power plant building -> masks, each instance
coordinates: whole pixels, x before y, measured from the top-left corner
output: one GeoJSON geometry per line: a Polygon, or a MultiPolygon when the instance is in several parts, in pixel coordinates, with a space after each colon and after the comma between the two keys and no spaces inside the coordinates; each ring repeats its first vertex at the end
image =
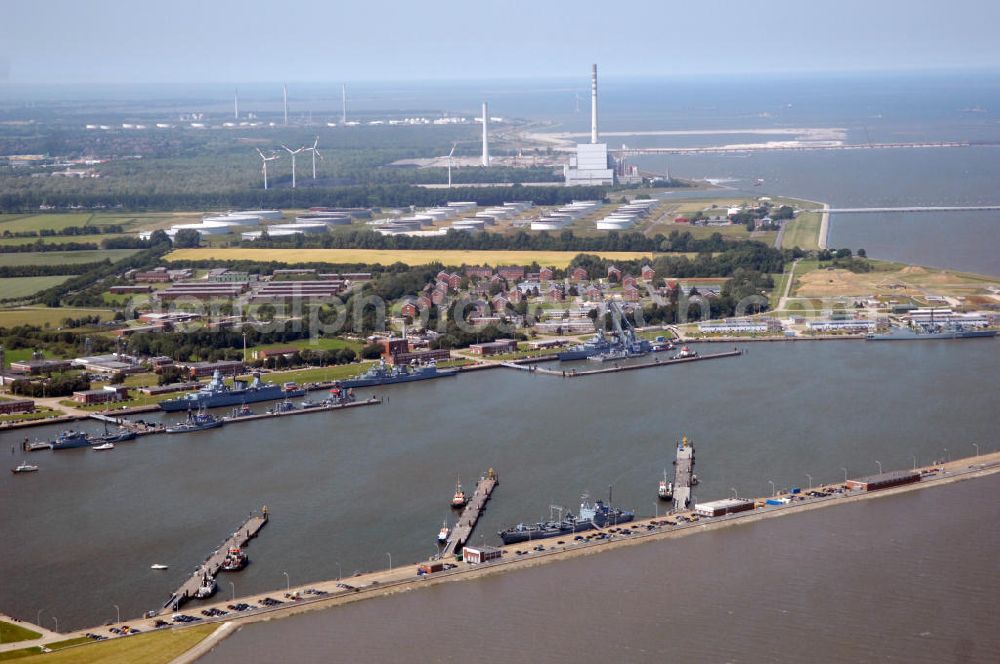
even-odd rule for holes
{"type": "Polygon", "coordinates": [[[615,184],[615,162],[609,153],[607,143],[598,143],[597,67],[595,63],[592,67],[592,115],[591,142],[577,145],[575,156],[571,156],[568,165],[564,166],[564,176],[566,186],[580,186],[611,185],[615,184]]]}

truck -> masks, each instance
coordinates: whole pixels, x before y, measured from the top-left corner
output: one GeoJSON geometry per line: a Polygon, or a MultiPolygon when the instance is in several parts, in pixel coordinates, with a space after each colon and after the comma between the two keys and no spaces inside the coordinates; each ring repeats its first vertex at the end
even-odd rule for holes
{"type": "Polygon", "coordinates": [[[417,575],[420,576],[442,571],[444,568],[444,562],[431,562],[422,564],[417,567],[417,575]]]}

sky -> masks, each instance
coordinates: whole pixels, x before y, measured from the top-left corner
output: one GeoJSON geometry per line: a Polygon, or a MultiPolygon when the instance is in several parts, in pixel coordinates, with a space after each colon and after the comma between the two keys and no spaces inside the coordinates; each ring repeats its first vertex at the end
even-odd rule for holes
{"type": "Polygon", "coordinates": [[[287,0],[264,2],[245,0],[1,0],[0,5],[0,81],[20,84],[389,81],[441,79],[517,79],[576,76],[596,61],[606,76],[689,76],[750,73],[1000,68],[1000,42],[994,30],[1000,19],[998,0],[826,0],[717,0],[713,2],[665,0],[593,1],[455,0],[287,0]]]}

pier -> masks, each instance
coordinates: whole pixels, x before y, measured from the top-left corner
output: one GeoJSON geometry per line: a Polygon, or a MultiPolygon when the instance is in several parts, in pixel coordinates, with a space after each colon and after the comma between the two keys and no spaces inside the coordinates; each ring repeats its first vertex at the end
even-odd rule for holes
{"type": "Polygon", "coordinates": [[[368,406],[381,404],[383,399],[374,396],[362,401],[356,401],[337,403],[306,408],[300,408],[283,412],[263,413],[240,416],[226,416],[222,418],[227,424],[232,423],[257,420],[277,417],[281,417],[306,414],[307,413],[330,411],[351,408],[368,406]]]}
{"type": "Polygon", "coordinates": [[[442,558],[450,557],[460,550],[468,540],[493,491],[499,483],[498,478],[492,467],[479,481],[472,496],[466,505],[454,528],[440,556],[442,558]]]}
{"type": "Polygon", "coordinates": [[[657,359],[648,363],[628,365],[618,365],[604,368],[580,371],[574,369],[570,370],[556,370],[535,366],[527,366],[505,362],[500,364],[505,367],[529,372],[566,378],[571,378],[643,369],[716,359],[739,356],[743,354],[743,350],[735,349],[734,350],[717,353],[707,354],[690,357],[661,360],[657,359]]]}
{"type": "Polygon", "coordinates": [[[196,596],[198,589],[203,585],[204,577],[209,576],[214,578],[220,570],[230,548],[242,548],[252,539],[256,537],[261,529],[267,524],[269,516],[265,505],[260,515],[252,515],[217,549],[204,561],[185,583],[178,588],[165,603],[159,613],[160,615],[178,610],[180,606],[188,600],[196,596]]]}

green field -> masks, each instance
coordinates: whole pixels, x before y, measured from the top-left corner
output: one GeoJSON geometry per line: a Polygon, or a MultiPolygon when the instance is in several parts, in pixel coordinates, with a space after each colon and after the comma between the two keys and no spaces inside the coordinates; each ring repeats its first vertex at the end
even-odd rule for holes
{"type": "MultiPolygon", "coordinates": [[[[82,227],[92,223],[101,224],[94,221],[95,215],[91,213],[67,213],[62,214],[12,215],[0,215],[0,235],[5,231],[16,232],[48,230],[60,230],[73,226],[82,227]]],[[[112,223],[106,221],[102,223],[112,223]]]]}
{"type": "MultiPolygon", "coordinates": [[[[109,234],[70,236],[21,237],[10,237],[8,238],[0,237],[0,246],[16,246],[30,244],[34,244],[39,241],[45,244],[61,244],[71,242],[100,244],[102,240],[116,238],[129,237],[129,235],[124,233],[109,233],[109,234]]],[[[2,226],[0,226],[0,232],[2,232],[2,226]]]]}
{"type": "Polygon", "coordinates": [[[34,631],[13,623],[5,621],[0,621],[0,643],[4,644],[36,639],[40,637],[40,633],[34,631]]]}
{"type": "Polygon", "coordinates": [[[114,262],[122,260],[138,252],[138,249],[116,249],[112,250],[96,250],[74,251],[44,252],[10,253],[0,254],[0,266],[57,265],[92,263],[108,259],[114,262]]]}
{"type": "MultiPolygon", "coordinates": [[[[142,662],[146,664],[164,664],[173,660],[196,645],[211,634],[219,626],[212,624],[207,624],[181,629],[169,629],[123,638],[118,638],[65,649],[40,655],[43,659],[39,660],[26,656],[38,653],[36,649],[28,649],[27,655],[20,655],[24,664],[30,664],[35,661],[47,664],[130,664],[134,662],[142,662]]],[[[0,654],[0,660],[17,658],[9,655],[26,651],[19,650],[0,654]]]]}
{"type": "Polygon", "coordinates": [[[792,248],[797,246],[805,250],[814,250],[819,248],[818,241],[821,222],[821,214],[812,212],[802,212],[793,220],[786,223],[786,228],[782,240],[782,248],[792,248]]]}
{"type": "Polygon", "coordinates": [[[324,350],[338,350],[346,348],[352,349],[357,353],[361,352],[363,346],[363,342],[339,338],[334,338],[318,337],[314,339],[303,339],[285,343],[279,343],[255,346],[247,349],[248,357],[253,357],[253,352],[261,350],[271,350],[279,348],[293,347],[303,350],[311,350],[315,351],[324,350]]]}
{"type": "Polygon", "coordinates": [[[72,275],[59,276],[24,277],[6,278],[0,278],[0,299],[12,299],[28,297],[38,292],[60,284],[72,277],[72,275]]]}
{"type": "Polygon", "coordinates": [[[359,363],[311,368],[265,374],[265,379],[275,382],[295,381],[301,383],[334,380],[340,380],[353,377],[361,373],[369,367],[374,362],[367,361],[359,363]]]}
{"type": "Polygon", "coordinates": [[[100,315],[102,320],[109,320],[113,318],[115,312],[103,309],[28,307],[0,309],[0,327],[11,327],[29,324],[43,326],[47,323],[51,326],[57,326],[66,318],[78,318],[95,314],[100,315]]]}

